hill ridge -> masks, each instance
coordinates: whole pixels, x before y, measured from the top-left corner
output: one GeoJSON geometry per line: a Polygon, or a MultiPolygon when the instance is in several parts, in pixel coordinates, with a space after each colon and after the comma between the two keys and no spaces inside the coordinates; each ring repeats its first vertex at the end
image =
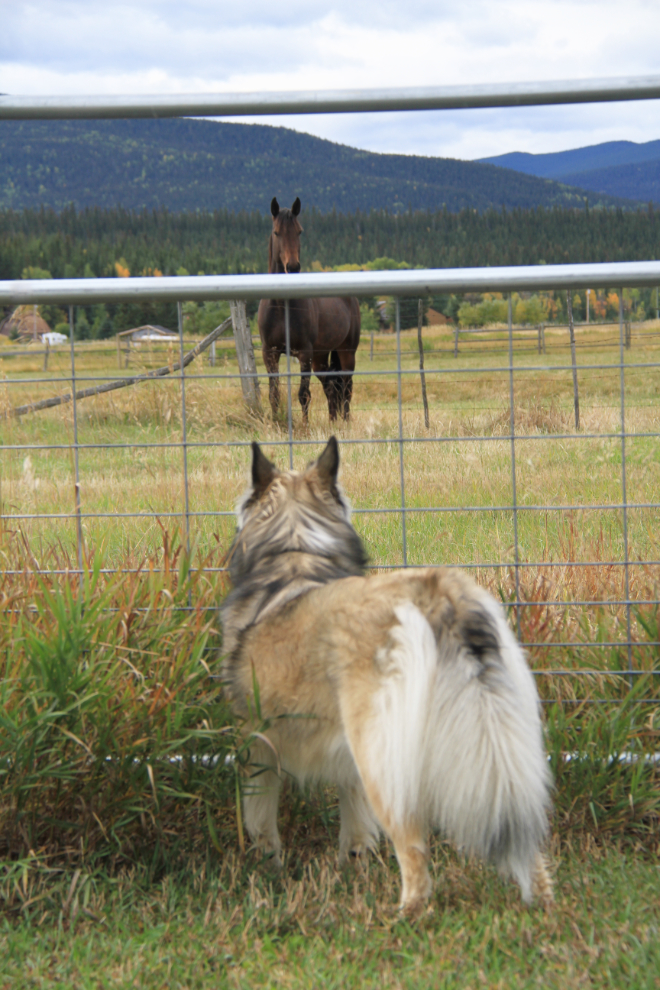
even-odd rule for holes
{"type": "MultiPolygon", "coordinates": [[[[301,194],[308,205],[324,212],[383,209],[394,213],[447,208],[451,213],[467,208],[482,212],[490,208],[583,207],[586,192],[554,181],[485,164],[454,159],[376,153],[360,150],[280,126],[219,122],[186,118],[150,120],[55,121],[0,121],[0,208],[50,207],[59,210],[72,203],[78,208],[122,206],[130,210],[165,206],[175,212],[222,209],[266,212],[274,193],[285,203],[301,194]]],[[[590,200],[590,206],[638,205],[606,194],[590,200]]]]}

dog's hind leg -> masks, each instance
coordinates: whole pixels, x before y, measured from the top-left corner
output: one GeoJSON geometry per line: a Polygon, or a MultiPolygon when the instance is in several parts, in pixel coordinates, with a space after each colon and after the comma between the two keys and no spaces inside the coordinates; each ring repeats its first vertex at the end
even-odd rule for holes
{"type": "Polygon", "coordinates": [[[540,852],[537,853],[532,876],[532,888],[533,894],[541,903],[546,910],[550,909],[554,903],[554,899],[553,882],[544,856],[540,852]]]}
{"type": "Polygon", "coordinates": [[[364,781],[368,799],[384,831],[393,843],[402,876],[402,889],[399,908],[402,913],[409,917],[414,917],[419,914],[428,900],[432,889],[432,884],[428,870],[429,852],[426,840],[426,826],[411,810],[403,822],[396,820],[385,802],[382,790],[372,778],[367,777],[364,781]]]}
{"type": "Polygon", "coordinates": [[[402,890],[399,908],[401,912],[410,917],[418,915],[428,901],[432,888],[432,884],[428,869],[429,852],[422,828],[417,823],[409,822],[406,826],[392,831],[391,836],[394,845],[402,876],[402,890]]]}
{"type": "Polygon", "coordinates": [[[244,790],[243,808],[246,828],[254,845],[272,858],[274,864],[279,867],[282,865],[281,853],[282,845],[277,826],[277,815],[281,783],[280,775],[272,768],[273,759],[272,754],[262,742],[256,741],[251,748],[250,761],[251,777],[244,790]]]}
{"type": "Polygon", "coordinates": [[[355,784],[346,785],[338,787],[340,815],[339,861],[342,865],[350,856],[362,856],[369,850],[374,849],[378,841],[379,829],[361,783],[357,780],[355,784]]]}

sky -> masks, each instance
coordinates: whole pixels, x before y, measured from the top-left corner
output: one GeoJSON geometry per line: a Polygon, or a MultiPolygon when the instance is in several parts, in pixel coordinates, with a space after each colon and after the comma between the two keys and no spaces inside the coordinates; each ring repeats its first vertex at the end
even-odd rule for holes
{"type": "MultiPolygon", "coordinates": [[[[449,85],[639,76],[660,73],[660,0],[495,0],[285,0],[284,4],[267,0],[67,0],[0,0],[0,92],[16,95],[88,95],[282,91],[449,85]]],[[[474,159],[516,151],[546,153],[613,140],[649,141],[660,138],[660,100],[573,106],[249,118],[261,123],[280,124],[369,151],[474,159]]]]}

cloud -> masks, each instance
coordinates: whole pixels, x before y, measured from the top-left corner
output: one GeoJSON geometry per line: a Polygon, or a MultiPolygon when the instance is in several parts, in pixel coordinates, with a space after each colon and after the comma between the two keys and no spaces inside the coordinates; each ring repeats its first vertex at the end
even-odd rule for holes
{"type": "MultiPolygon", "coordinates": [[[[3,4],[0,44],[0,91],[26,94],[262,91],[440,85],[636,75],[656,72],[656,38],[660,29],[660,4],[651,0],[628,0],[623,15],[619,0],[467,0],[408,0],[367,0],[359,4],[345,0],[289,0],[284,4],[253,0],[241,4],[215,0],[106,0],[22,0],[3,4]]],[[[480,157],[512,150],[553,150],[617,138],[645,140],[660,136],[652,130],[657,108],[646,103],[515,110],[301,117],[283,121],[297,128],[369,149],[461,157],[480,157]]]]}

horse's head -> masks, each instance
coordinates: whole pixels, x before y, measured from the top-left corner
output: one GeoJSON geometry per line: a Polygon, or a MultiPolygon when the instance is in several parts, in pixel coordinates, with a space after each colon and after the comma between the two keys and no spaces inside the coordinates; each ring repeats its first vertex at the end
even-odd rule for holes
{"type": "Polygon", "coordinates": [[[303,229],[298,219],[301,207],[300,199],[296,198],[291,209],[280,209],[277,199],[273,198],[271,205],[271,212],[273,220],[273,228],[269,243],[269,273],[300,273],[300,236],[303,229]]]}

